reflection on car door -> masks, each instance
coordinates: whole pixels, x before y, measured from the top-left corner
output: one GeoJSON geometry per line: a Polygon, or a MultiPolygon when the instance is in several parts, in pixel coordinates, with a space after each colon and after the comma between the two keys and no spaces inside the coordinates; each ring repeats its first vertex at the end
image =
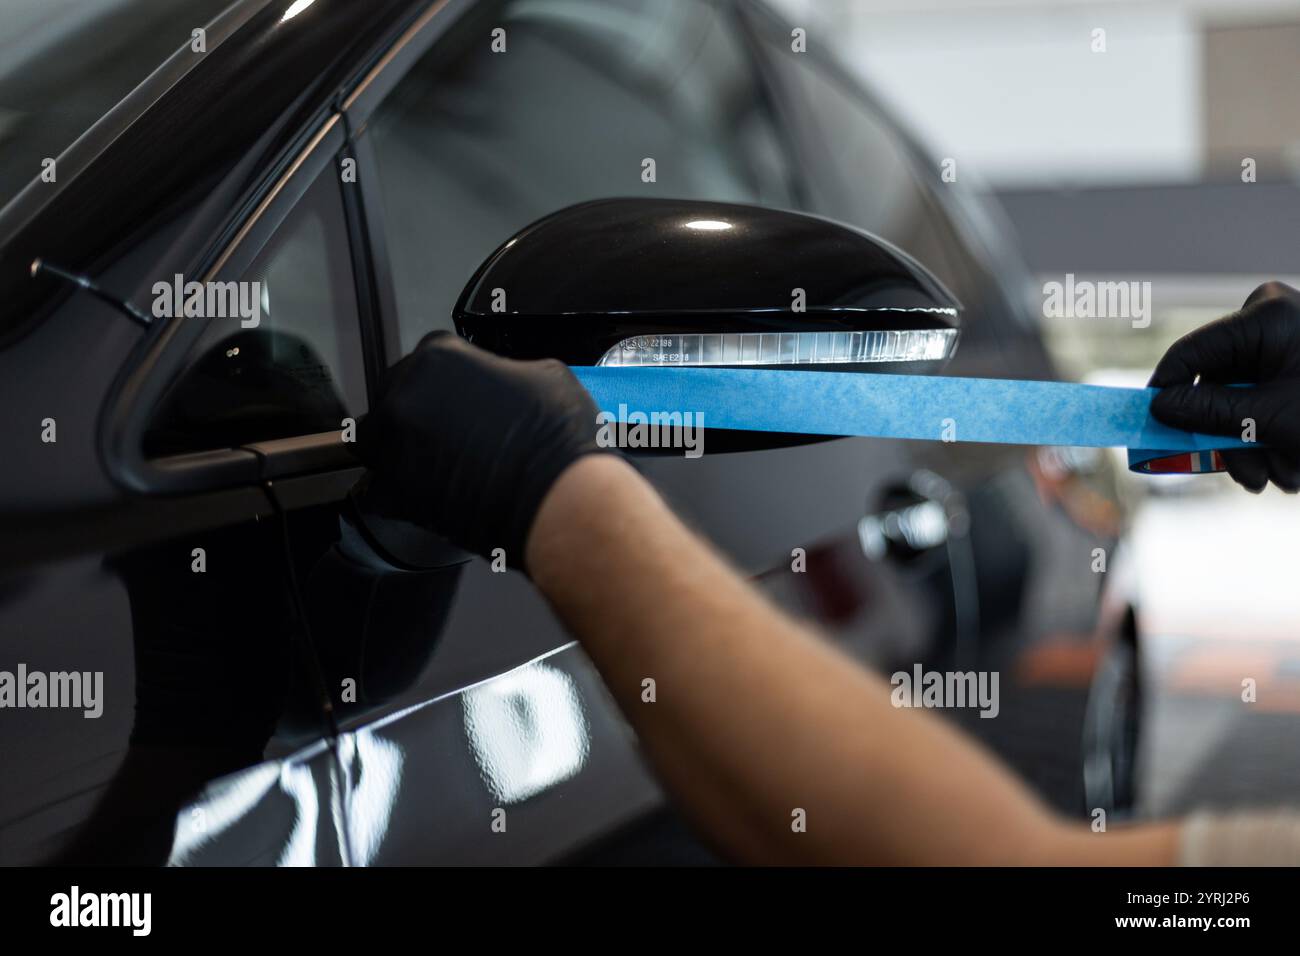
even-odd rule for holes
{"type": "MultiPolygon", "coordinates": [[[[723,3],[592,2],[483,4],[437,40],[372,112],[350,117],[363,187],[388,359],[393,361],[433,328],[451,328],[451,306],[483,257],[527,223],[574,202],[617,195],[657,195],[803,207],[809,194],[731,6],[723,3]],[[508,55],[496,55],[484,39],[496,25],[507,31],[508,55]]],[[[371,839],[366,862],[553,859],[634,820],[662,801],[592,668],[526,580],[471,559],[452,569],[375,553],[362,527],[349,547],[346,515],[343,545],[310,572],[312,616],[333,634],[323,644],[348,650],[326,664],[332,687],[346,670],[373,668],[354,699],[335,702],[343,721],[345,756],[382,777],[384,840],[371,839]],[[342,593],[393,593],[361,613],[342,593]],[[368,662],[347,659],[360,646],[387,649],[368,662]],[[383,674],[383,660],[402,662],[383,674]]],[[[832,442],[770,451],[643,461],[643,471],[685,516],[751,574],[788,566],[792,549],[857,535],[857,523],[877,499],[871,489],[906,480],[913,468],[901,443],[832,442]]],[[[879,581],[895,599],[872,603],[872,633],[907,633],[907,602],[934,585],[879,581]]],[[[378,827],[362,797],[364,771],[349,816],[357,831],[378,827]]],[[[326,543],[337,517],[323,508],[315,529],[294,536],[326,543]]],[[[809,577],[832,581],[834,561],[816,558],[809,577]]]]}

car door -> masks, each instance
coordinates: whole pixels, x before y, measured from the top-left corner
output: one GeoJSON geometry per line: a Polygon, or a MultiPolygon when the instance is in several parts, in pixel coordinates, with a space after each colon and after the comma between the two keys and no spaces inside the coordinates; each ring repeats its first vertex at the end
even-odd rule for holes
{"type": "MultiPolygon", "coordinates": [[[[263,561],[275,562],[280,572],[274,585],[280,611],[268,624],[295,667],[296,681],[283,706],[281,721],[298,732],[289,747],[267,750],[267,760],[214,782],[184,807],[169,862],[187,865],[226,861],[229,852],[213,834],[241,843],[240,832],[273,830],[274,862],[285,866],[351,863],[346,830],[337,827],[343,782],[336,745],[337,726],[323,678],[316,635],[302,602],[305,579],[293,559],[297,514],[324,501],[336,505],[361,472],[346,446],[368,404],[368,343],[354,265],[358,250],[346,201],[342,124],[334,114],[321,121],[267,202],[245,221],[235,240],[222,251],[213,282],[235,281],[242,297],[254,303],[255,320],[211,320],[187,342],[157,349],[154,366],[138,373],[149,383],[168,382],[142,415],[126,410],[123,417],[139,423],[144,458],[202,456],[211,449],[232,448],[249,457],[270,511],[263,561]]],[[[136,463],[145,478],[152,467],[136,463]]]]}
{"type": "Polygon", "coordinates": [[[156,283],[151,310],[159,328],[145,349],[131,348],[139,329],[109,306],[85,294],[74,295],[35,332],[3,352],[7,396],[28,420],[45,408],[46,426],[11,436],[21,453],[4,498],[11,507],[42,493],[51,504],[6,522],[0,626],[6,699],[0,718],[5,771],[0,777],[0,863],[289,864],[347,862],[347,849],[330,806],[340,788],[331,720],[312,648],[302,629],[276,478],[281,472],[322,468],[321,447],[337,445],[344,420],[365,411],[365,376],[350,246],[335,155],[344,141],[336,117],[321,121],[307,147],[221,252],[218,263],[192,296],[178,276],[150,276],[125,261],[117,278],[156,283]],[[42,474],[59,476],[53,491],[31,485],[42,474]],[[210,308],[213,302],[240,303],[237,311],[210,308]],[[96,395],[110,395],[101,416],[96,395]],[[120,372],[127,387],[109,387],[120,372]]]}
{"type": "MultiPolygon", "coordinates": [[[[810,208],[812,190],[758,69],[741,20],[729,4],[618,2],[495,2],[440,10],[414,29],[343,103],[357,175],[355,200],[366,223],[376,335],[391,363],[432,329],[450,329],[452,304],[480,261],[519,228],[568,204],[606,196],[655,195],[810,208]]],[[[538,862],[565,857],[657,814],[664,801],[591,666],[526,580],[384,524],[360,499],[340,512],[328,504],[291,514],[298,566],[342,733],[339,744],[349,794],[347,817],[358,862],[538,862]]],[[[916,469],[905,443],[842,441],[755,452],[641,460],[641,468],[684,515],[788,607],[844,628],[845,641],[867,659],[885,660],[951,632],[956,612],[943,538],[922,544],[907,567],[863,554],[858,523],[894,507],[933,506],[943,483],[908,484],[916,469]],[[789,581],[797,552],[809,555],[807,586],[789,581]]],[[[429,414],[472,414],[472,409],[431,409],[429,414]]]]}

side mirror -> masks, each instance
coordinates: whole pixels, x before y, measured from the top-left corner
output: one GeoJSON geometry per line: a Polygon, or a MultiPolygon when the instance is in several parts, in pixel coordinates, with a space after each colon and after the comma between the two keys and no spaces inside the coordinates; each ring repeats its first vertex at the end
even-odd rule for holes
{"type": "Polygon", "coordinates": [[[462,292],[454,313],[457,330],[466,339],[499,354],[517,358],[556,357],[571,365],[740,366],[925,373],[939,370],[956,350],[961,305],[930,272],[902,251],[863,231],[816,216],[746,205],[667,199],[606,199],[569,206],[526,227],[488,257],[462,292]]]}

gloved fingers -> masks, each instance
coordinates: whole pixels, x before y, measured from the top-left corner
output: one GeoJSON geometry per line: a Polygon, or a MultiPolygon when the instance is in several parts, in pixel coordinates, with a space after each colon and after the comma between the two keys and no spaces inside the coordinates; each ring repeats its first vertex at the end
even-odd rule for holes
{"type": "Polygon", "coordinates": [[[1277,487],[1288,494],[1293,494],[1300,490],[1300,455],[1290,453],[1277,449],[1266,449],[1264,453],[1270,478],[1277,487]]]}
{"type": "MultiPolygon", "coordinates": [[[[387,396],[400,386],[401,382],[412,373],[412,369],[421,363],[430,359],[430,349],[436,349],[443,340],[449,338],[453,341],[461,341],[459,337],[446,330],[435,330],[422,337],[413,350],[387,369],[379,384],[374,411],[382,407],[387,396]]],[[[439,353],[435,351],[431,354],[435,356],[439,353]]]]}
{"type": "Polygon", "coordinates": [[[1159,421],[1169,426],[1189,431],[1228,436],[1240,436],[1246,427],[1243,421],[1262,417],[1254,413],[1265,391],[1260,388],[1239,388],[1204,382],[1198,385],[1180,384],[1163,388],[1152,400],[1151,413],[1159,421]]]}
{"type": "Polygon", "coordinates": [[[478,363],[490,363],[507,361],[492,353],[477,347],[456,333],[440,329],[425,334],[410,353],[401,361],[413,363],[420,361],[442,361],[448,356],[453,356],[465,362],[478,363]]]}
{"type": "Polygon", "coordinates": [[[446,345],[462,341],[459,337],[445,330],[435,330],[423,336],[413,351],[387,369],[377,391],[376,401],[370,410],[358,419],[354,453],[368,468],[375,469],[385,467],[395,448],[400,448],[400,443],[395,444],[388,437],[395,427],[399,427],[401,415],[407,410],[397,406],[392,397],[417,366],[440,360],[444,354],[442,350],[446,345]]]}
{"type": "Polygon", "coordinates": [[[1190,383],[1199,375],[1208,380],[1227,384],[1263,381],[1285,368],[1297,342],[1295,314],[1300,301],[1300,291],[1280,282],[1272,281],[1262,284],[1252,291],[1239,311],[1192,331],[1175,342],[1157,364],[1148,384],[1154,388],[1190,383]]]}
{"type": "Polygon", "coordinates": [[[1260,493],[1270,480],[1282,491],[1293,494],[1300,490],[1300,456],[1275,449],[1239,449],[1221,453],[1228,473],[1238,483],[1253,493],[1260,493]]]}
{"type": "Polygon", "coordinates": [[[438,342],[448,337],[458,340],[461,338],[449,330],[441,329],[437,329],[427,333],[419,340],[412,353],[419,352],[425,348],[438,342]]]}
{"type": "Polygon", "coordinates": [[[1252,306],[1258,302],[1278,298],[1286,298],[1291,297],[1300,299],[1300,291],[1284,283],[1275,280],[1262,283],[1248,296],[1243,305],[1243,310],[1252,306]]]}
{"type": "Polygon", "coordinates": [[[1163,388],[1174,385],[1190,384],[1200,375],[1216,381],[1254,381],[1258,362],[1258,338],[1248,321],[1242,321],[1245,309],[1191,331],[1176,341],[1161,358],[1148,383],[1151,387],[1163,388]]]}
{"type": "Polygon", "coordinates": [[[370,471],[386,471],[394,466],[393,457],[400,450],[389,438],[392,428],[391,416],[382,411],[373,409],[358,418],[355,433],[355,441],[352,446],[354,456],[370,471]]]}
{"type": "Polygon", "coordinates": [[[377,452],[377,443],[375,433],[378,426],[371,413],[367,413],[357,417],[355,431],[355,440],[352,444],[352,452],[364,465],[372,466],[377,452]]]}
{"type": "Polygon", "coordinates": [[[390,520],[406,519],[401,498],[393,480],[375,472],[367,472],[353,487],[348,493],[356,505],[358,514],[368,513],[390,520]]]}
{"type": "Polygon", "coordinates": [[[1267,486],[1270,471],[1266,457],[1262,450],[1250,449],[1239,449],[1221,452],[1227,470],[1232,479],[1247,490],[1254,494],[1260,493],[1267,486]]]}

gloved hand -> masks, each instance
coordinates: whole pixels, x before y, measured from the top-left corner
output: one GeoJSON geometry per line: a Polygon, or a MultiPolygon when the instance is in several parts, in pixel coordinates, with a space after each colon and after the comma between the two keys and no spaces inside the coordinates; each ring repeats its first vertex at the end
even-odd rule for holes
{"type": "Polygon", "coordinates": [[[1242,309],[1190,333],[1173,344],[1156,367],[1149,384],[1162,390],[1151,403],[1153,417],[1170,426],[1203,433],[1243,437],[1245,419],[1254,419],[1257,440],[1268,448],[1227,451],[1222,454],[1230,476],[1250,491],[1259,493],[1271,479],[1281,490],[1294,493],[1300,488],[1300,292],[1284,284],[1273,281],[1260,286],[1248,297],[1242,309]],[[1231,388],[1233,383],[1255,383],[1251,388],[1231,388]]]}
{"type": "Polygon", "coordinates": [[[391,368],[379,404],[357,424],[357,453],[371,471],[366,498],[382,515],[412,522],[449,539],[453,543],[486,557],[496,548],[504,548],[507,565],[522,569],[526,539],[544,496],[563,471],[582,455],[606,450],[596,445],[598,407],[565,365],[555,360],[521,362],[502,358],[477,348],[447,331],[426,335],[413,352],[391,368]]]}

